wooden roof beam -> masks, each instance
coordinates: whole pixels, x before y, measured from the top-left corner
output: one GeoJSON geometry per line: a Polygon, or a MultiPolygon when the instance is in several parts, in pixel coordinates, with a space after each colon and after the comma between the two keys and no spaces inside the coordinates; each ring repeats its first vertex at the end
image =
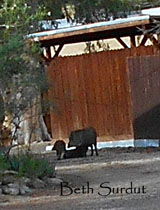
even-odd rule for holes
{"type": "Polygon", "coordinates": [[[56,57],[58,57],[58,56],[62,49],[64,45],[62,44],[60,45],[59,46],[54,55],[52,59],[56,57]]]}
{"type": "Polygon", "coordinates": [[[155,47],[160,50],[160,42],[152,35],[154,34],[147,34],[147,36],[155,47]]]}
{"type": "Polygon", "coordinates": [[[119,43],[125,48],[129,48],[125,42],[120,38],[116,38],[119,43]]]}
{"type": "Polygon", "coordinates": [[[64,45],[65,44],[60,44],[62,45],[59,45],[57,50],[56,50],[54,55],[52,58],[51,47],[51,46],[46,47],[45,50],[45,55],[43,55],[44,60],[45,59],[47,65],[53,58],[58,57],[58,56],[64,45]]]}
{"type": "Polygon", "coordinates": [[[142,40],[140,44],[140,46],[144,46],[148,38],[146,35],[145,35],[142,40]]]}
{"type": "MultiPolygon", "coordinates": [[[[87,35],[91,36],[96,33],[102,33],[103,35],[104,31],[106,33],[110,32],[111,33],[113,38],[114,38],[113,31],[118,30],[120,33],[120,31],[125,34],[126,29],[128,28],[132,30],[134,27],[135,29],[139,26],[140,28],[143,24],[144,25],[150,24],[150,19],[148,18],[144,20],[138,20],[130,22],[124,22],[120,24],[113,24],[102,26],[101,25],[97,27],[96,26],[94,27],[81,28],[82,26],[73,27],[73,29],[79,27],[79,29],[71,31],[65,31],[61,29],[58,30],[60,31],[62,30],[62,32],[56,33],[51,34],[51,31],[49,35],[46,33],[42,32],[34,33],[36,34],[36,38],[34,37],[30,38],[34,41],[36,41],[43,42],[48,40],[63,39],[70,37],[74,37],[78,36],[87,35]],[[41,35],[42,34],[44,35],[41,35]]],[[[91,25],[95,25],[93,24],[89,24],[86,26],[91,25]]],[[[108,20],[107,25],[109,22],[108,20]]]]}

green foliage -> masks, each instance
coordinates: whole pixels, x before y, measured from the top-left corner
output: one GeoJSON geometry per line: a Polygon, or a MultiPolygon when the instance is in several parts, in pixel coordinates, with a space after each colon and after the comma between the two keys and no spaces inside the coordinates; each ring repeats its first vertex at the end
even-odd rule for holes
{"type": "Polygon", "coordinates": [[[51,177],[53,173],[53,169],[52,169],[47,161],[41,158],[36,158],[32,155],[21,155],[19,156],[14,156],[11,158],[10,159],[11,166],[11,170],[17,171],[19,176],[24,176],[30,178],[36,178],[51,177]]]}
{"type": "Polygon", "coordinates": [[[4,119],[4,114],[5,116],[4,111],[5,108],[4,107],[4,102],[2,97],[0,93],[0,130],[1,128],[1,123],[2,123],[4,119]]]}
{"type": "Polygon", "coordinates": [[[22,32],[29,33],[36,30],[38,21],[42,19],[46,16],[46,12],[44,9],[44,8],[37,6],[33,12],[33,8],[28,4],[26,0],[6,0],[1,4],[0,13],[0,23],[5,25],[6,26],[5,35],[11,35],[9,34],[15,31],[22,33],[22,32]]]}
{"type": "Polygon", "coordinates": [[[5,156],[1,153],[0,154],[0,171],[8,170],[10,166],[8,161],[5,156]]]}
{"type": "Polygon", "coordinates": [[[38,30],[38,21],[44,19],[46,15],[46,11],[41,7],[37,6],[37,9],[33,12],[31,6],[27,4],[25,0],[5,0],[1,6],[0,11],[0,23],[4,25],[5,29],[1,31],[0,57],[0,82],[6,78],[6,81],[11,80],[14,75],[29,73],[29,69],[34,69],[35,73],[41,67],[38,65],[39,61],[37,55],[41,54],[40,46],[35,44],[29,45],[25,39],[26,35],[32,32],[38,30]]]}
{"type": "Polygon", "coordinates": [[[38,29],[38,22],[46,17],[46,10],[41,6],[37,5],[34,7],[25,0],[4,0],[0,5],[0,27],[3,26],[0,32],[0,93],[3,98],[3,104],[0,104],[0,107],[3,106],[5,110],[0,111],[0,117],[3,121],[3,116],[4,112],[13,117],[12,118],[10,123],[17,123],[25,111],[27,109],[32,106],[36,97],[41,93],[45,92],[48,88],[44,65],[41,61],[41,55],[42,51],[39,44],[31,43],[26,39],[26,35],[34,31],[35,33],[38,29]]]}
{"type": "Polygon", "coordinates": [[[51,0],[40,0],[42,1],[38,1],[43,5],[44,5],[47,11],[51,11],[51,17],[53,20],[58,18],[62,18],[63,14],[62,9],[66,3],[68,1],[64,0],[53,0],[55,1],[51,0]]]}
{"type": "Polygon", "coordinates": [[[74,5],[75,10],[75,14],[74,18],[77,22],[86,23],[95,22],[104,20],[108,20],[108,16],[113,16],[113,18],[122,17],[126,17],[126,15],[132,11],[139,10],[145,8],[158,6],[160,5],[160,1],[154,0],[133,0],[135,1],[129,0],[54,0],[56,1],[48,0],[39,0],[38,2],[45,6],[48,11],[51,11],[52,17],[51,15],[51,19],[62,18],[62,14],[64,14],[64,9],[65,11],[65,15],[67,18],[72,20],[73,18],[71,17],[68,5],[74,5]]]}
{"type": "Polygon", "coordinates": [[[11,78],[12,78],[13,74],[17,74],[20,70],[16,67],[23,62],[23,60],[21,56],[21,52],[18,50],[22,48],[23,45],[22,40],[17,34],[15,35],[14,35],[4,44],[0,46],[0,77],[1,85],[2,87],[2,83],[6,88],[8,85],[7,81],[8,82],[10,82],[11,78]]]}
{"type": "Polygon", "coordinates": [[[53,174],[53,170],[54,170],[45,159],[39,158],[37,158],[32,155],[24,154],[26,155],[13,156],[8,159],[1,153],[0,154],[0,171],[11,170],[16,171],[18,172],[18,176],[22,177],[35,178],[51,177],[53,174]]]}

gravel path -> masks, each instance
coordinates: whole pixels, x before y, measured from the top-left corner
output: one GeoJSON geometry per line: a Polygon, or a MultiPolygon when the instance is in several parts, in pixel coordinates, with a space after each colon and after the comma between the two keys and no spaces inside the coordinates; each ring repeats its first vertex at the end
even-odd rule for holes
{"type": "Polygon", "coordinates": [[[45,189],[34,192],[32,196],[22,196],[14,197],[0,196],[0,209],[11,210],[74,210],[90,209],[95,210],[159,210],[160,208],[160,150],[151,148],[145,149],[122,149],[104,149],[99,151],[99,157],[94,156],[92,157],[88,156],[85,158],[62,160],[57,162],[56,169],[57,177],[62,179],[64,183],[61,189],[59,185],[56,189],[45,189]]]}

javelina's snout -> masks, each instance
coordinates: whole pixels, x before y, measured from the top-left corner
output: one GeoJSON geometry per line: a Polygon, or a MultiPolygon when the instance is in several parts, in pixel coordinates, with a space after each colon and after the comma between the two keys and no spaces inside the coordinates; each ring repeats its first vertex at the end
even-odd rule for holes
{"type": "Polygon", "coordinates": [[[54,145],[53,149],[51,150],[56,150],[57,156],[57,160],[63,159],[62,158],[65,153],[66,149],[66,145],[64,141],[62,140],[57,140],[54,145]]]}

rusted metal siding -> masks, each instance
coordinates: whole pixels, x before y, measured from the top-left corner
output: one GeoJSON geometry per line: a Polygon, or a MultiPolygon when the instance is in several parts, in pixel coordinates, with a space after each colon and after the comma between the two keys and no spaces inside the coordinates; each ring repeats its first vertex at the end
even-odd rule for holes
{"type": "Polygon", "coordinates": [[[54,59],[51,63],[48,69],[48,74],[51,87],[50,86],[49,96],[54,105],[54,109],[51,112],[51,126],[53,139],[63,138],[62,139],[68,138],[70,132],[73,130],[91,126],[95,127],[98,133],[100,141],[104,141],[118,139],[127,139],[133,137],[131,104],[129,78],[128,69],[126,63],[126,58],[130,56],[154,54],[154,49],[151,47],[142,47],[138,48],[128,49],[116,51],[107,51],[98,53],[69,57],[59,57],[54,59]]]}
{"type": "Polygon", "coordinates": [[[154,55],[150,56],[143,56],[132,58],[128,58],[128,66],[130,78],[131,93],[132,103],[132,109],[133,107],[132,113],[134,128],[134,132],[135,138],[158,138],[160,137],[160,133],[159,129],[160,125],[160,56],[158,55],[152,56],[154,55]]]}

